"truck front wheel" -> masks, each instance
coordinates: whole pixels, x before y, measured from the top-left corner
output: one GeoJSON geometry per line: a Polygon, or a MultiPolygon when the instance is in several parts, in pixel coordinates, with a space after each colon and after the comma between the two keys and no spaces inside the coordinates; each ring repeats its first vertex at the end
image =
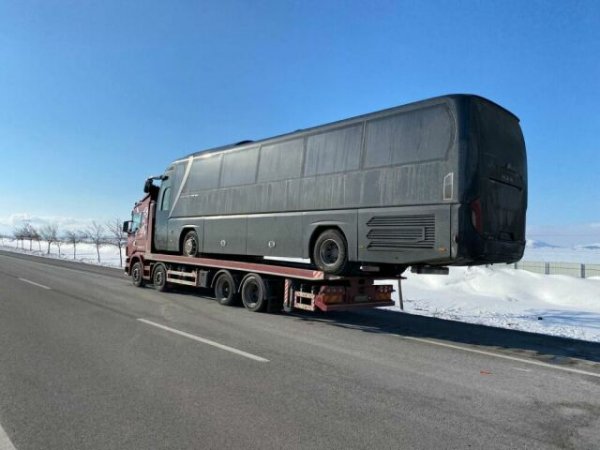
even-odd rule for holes
{"type": "Polygon", "coordinates": [[[186,233],[182,243],[182,253],[184,256],[193,257],[197,256],[199,249],[199,242],[197,232],[192,230],[186,233]]]}
{"type": "Polygon", "coordinates": [[[143,287],[145,283],[143,277],[143,264],[139,261],[137,261],[132,265],[131,270],[131,276],[133,285],[137,287],[143,287]]]}

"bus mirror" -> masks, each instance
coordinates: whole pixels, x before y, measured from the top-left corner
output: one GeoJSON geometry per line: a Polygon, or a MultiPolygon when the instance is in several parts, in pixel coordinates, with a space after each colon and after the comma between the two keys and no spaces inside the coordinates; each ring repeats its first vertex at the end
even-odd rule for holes
{"type": "Polygon", "coordinates": [[[123,232],[128,233],[130,232],[131,225],[132,221],[124,221],[123,223],[122,230],[123,232]]]}

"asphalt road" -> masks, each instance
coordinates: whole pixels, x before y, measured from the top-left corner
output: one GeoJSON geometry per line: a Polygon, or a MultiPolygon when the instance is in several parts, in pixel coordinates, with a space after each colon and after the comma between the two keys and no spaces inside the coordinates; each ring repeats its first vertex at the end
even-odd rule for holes
{"type": "Polygon", "coordinates": [[[600,444],[600,345],[381,311],[353,313],[272,315],[251,313],[241,308],[228,308],[189,292],[159,293],[150,288],[134,288],[120,271],[0,252],[0,449],[200,449],[359,448],[380,449],[419,448],[598,448],[600,444]]]}

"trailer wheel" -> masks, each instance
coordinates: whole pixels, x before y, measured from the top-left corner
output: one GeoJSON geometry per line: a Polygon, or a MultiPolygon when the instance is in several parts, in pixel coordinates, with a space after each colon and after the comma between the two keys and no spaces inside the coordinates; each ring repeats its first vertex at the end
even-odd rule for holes
{"type": "Polygon", "coordinates": [[[137,287],[143,287],[145,283],[144,279],[143,278],[143,264],[138,260],[132,265],[131,270],[131,277],[133,285],[137,287]]]}
{"type": "Polygon", "coordinates": [[[268,305],[268,292],[266,284],[260,275],[252,273],[244,278],[241,288],[241,295],[242,301],[246,309],[253,312],[260,312],[265,310],[268,305]]]}
{"type": "Polygon", "coordinates": [[[154,267],[152,278],[153,283],[154,287],[157,291],[162,292],[167,290],[167,271],[165,265],[161,263],[157,263],[154,267]]]}
{"type": "Polygon", "coordinates": [[[227,306],[233,306],[237,304],[239,299],[239,295],[236,291],[236,284],[234,279],[230,272],[226,271],[222,271],[217,277],[214,283],[214,292],[215,298],[219,304],[227,306]]]}
{"type": "Polygon", "coordinates": [[[342,233],[336,229],[327,229],[320,234],[316,240],[313,249],[313,261],[318,268],[324,272],[338,275],[343,273],[346,269],[348,265],[348,260],[347,243],[342,233]]]}
{"type": "Polygon", "coordinates": [[[196,231],[192,230],[187,232],[183,240],[182,245],[182,253],[184,256],[193,257],[197,256],[199,249],[199,242],[198,237],[196,231]]]}

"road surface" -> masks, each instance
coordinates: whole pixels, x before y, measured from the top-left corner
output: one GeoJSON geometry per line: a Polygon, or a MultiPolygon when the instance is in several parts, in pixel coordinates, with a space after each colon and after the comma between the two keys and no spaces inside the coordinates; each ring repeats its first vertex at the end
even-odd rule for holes
{"type": "Polygon", "coordinates": [[[598,448],[600,441],[600,345],[576,341],[413,316],[387,311],[366,311],[353,313],[272,315],[251,313],[241,308],[227,308],[189,291],[159,293],[150,288],[134,288],[119,270],[0,252],[0,450],[49,449],[242,449],[319,448],[327,449],[472,448],[598,448]]]}

